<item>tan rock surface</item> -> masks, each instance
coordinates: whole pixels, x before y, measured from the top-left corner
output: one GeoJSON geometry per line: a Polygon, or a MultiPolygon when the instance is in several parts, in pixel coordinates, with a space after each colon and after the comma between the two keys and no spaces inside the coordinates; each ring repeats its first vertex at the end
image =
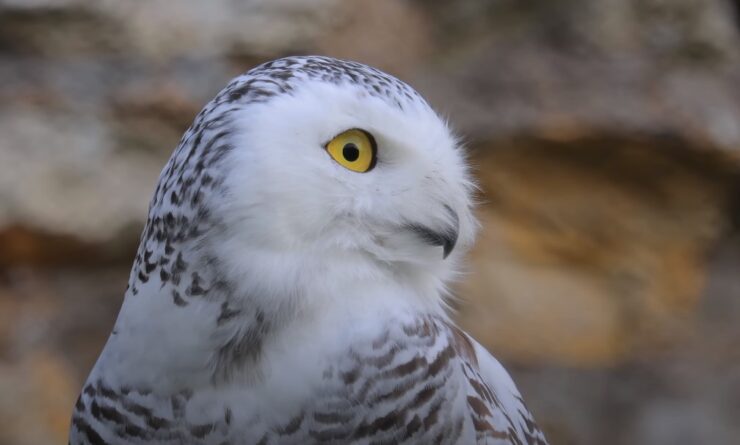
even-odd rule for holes
{"type": "Polygon", "coordinates": [[[562,142],[523,141],[481,148],[477,160],[483,203],[480,210],[483,230],[474,252],[472,270],[459,288],[464,299],[459,320],[494,350],[516,360],[593,366],[615,364],[644,351],[680,343],[691,326],[693,314],[704,283],[705,255],[726,230],[725,214],[731,175],[718,152],[715,162],[708,153],[698,158],[678,142],[666,142],[664,147],[644,146],[662,142],[627,140],[610,141],[594,140],[562,142]]]}
{"type": "Polygon", "coordinates": [[[627,0],[507,1],[331,0],[181,1],[0,0],[0,444],[63,443],[65,425],[76,391],[91,366],[115,319],[154,183],[169,154],[197,111],[233,76],[265,60],[288,54],[322,53],[371,63],[412,83],[457,128],[470,147],[483,191],[479,213],[483,227],[467,274],[457,288],[460,321],[498,355],[512,371],[530,405],[555,444],[619,444],[732,443],[739,435],[740,378],[738,280],[739,248],[733,234],[740,225],[740,89],[740,6],[733,0],[627,0]]]}

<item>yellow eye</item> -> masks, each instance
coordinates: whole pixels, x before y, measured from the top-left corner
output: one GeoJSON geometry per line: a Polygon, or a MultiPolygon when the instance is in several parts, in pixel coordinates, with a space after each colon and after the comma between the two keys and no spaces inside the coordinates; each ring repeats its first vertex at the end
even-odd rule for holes
{"type": "Polygon", "coordinates": [[[374,138],[370,134],[363,130],[357,129],[350,129],[334,137],[325,147],[330,156],[338,163],[349,170],[362,173],[371,170],[374,166],[376,162],[376,144],[374,138]]]}

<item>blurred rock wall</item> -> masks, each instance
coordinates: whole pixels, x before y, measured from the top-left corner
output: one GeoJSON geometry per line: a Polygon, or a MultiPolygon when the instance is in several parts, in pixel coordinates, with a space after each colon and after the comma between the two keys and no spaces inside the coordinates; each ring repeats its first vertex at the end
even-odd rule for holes
{"type": "Polygon", "coordinates": [[[512,368],[531,407],[556,444],[731,443],[740,433],[739,361],[731,346],[740,338],[737,269],[740,265],[733,221],[740,213],[738,170],[740,127],[740,4],[730,0],[465,0],[454,2],[407,0],[250,0],[184,1],[0,0],[0,396],[0,445],[63,442],[70,407],[115,318],[151,192],[160,169],[197,111],[232,77],[261,62],[287,54],[323,54],[370,63],[411,83],[449,120],[467,142],[481,187],[479,215],[484,226],[467,274],[458,287],[458,320],[512,368]]]}

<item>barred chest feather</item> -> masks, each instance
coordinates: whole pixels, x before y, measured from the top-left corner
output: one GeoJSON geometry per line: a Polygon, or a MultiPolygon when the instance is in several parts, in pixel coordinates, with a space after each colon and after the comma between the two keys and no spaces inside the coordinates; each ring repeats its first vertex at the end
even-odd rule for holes
{"type": "Polygon", "coordinates": [[[324,443],[383,444],[413,443],[426,444],[545,444],[544,437],[532,420],[515,387],[499,364],[481,347],[448,321],[436,316],[423,316],[409,320],[390,320],[371,335],[356,341],[342,353],[320,358],[320,373],[315,374],[296,363],[295,368],[254,377],[249,381],[234,382],[167,394],[159,393],[156,388],[134,387],[114,384],[101,377],[92,376],[76,403],[72,425],[71,444],[296,444],[324,443]]]}

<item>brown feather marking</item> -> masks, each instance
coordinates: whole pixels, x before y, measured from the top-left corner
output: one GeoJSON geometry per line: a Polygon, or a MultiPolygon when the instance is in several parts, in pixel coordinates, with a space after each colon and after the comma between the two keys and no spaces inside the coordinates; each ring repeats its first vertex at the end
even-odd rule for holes
{"type": "Polygon", "coordinates": [[[300,427],[304,419],[304,413],[301,413],[295,417],[288,422],[284,427],[278,429],[277,432],[281,435],[288,435],[292,434],[297,431],[300,427]]]}
{"type": "Polygon", "coordinates": [[[449,331],[452,335],[452,343],[458,355],[464,358],[472,364],[477,369],[479,366],[474,346],[468,336],[456,326],[451,324],[447,324],[449,331]]]}

